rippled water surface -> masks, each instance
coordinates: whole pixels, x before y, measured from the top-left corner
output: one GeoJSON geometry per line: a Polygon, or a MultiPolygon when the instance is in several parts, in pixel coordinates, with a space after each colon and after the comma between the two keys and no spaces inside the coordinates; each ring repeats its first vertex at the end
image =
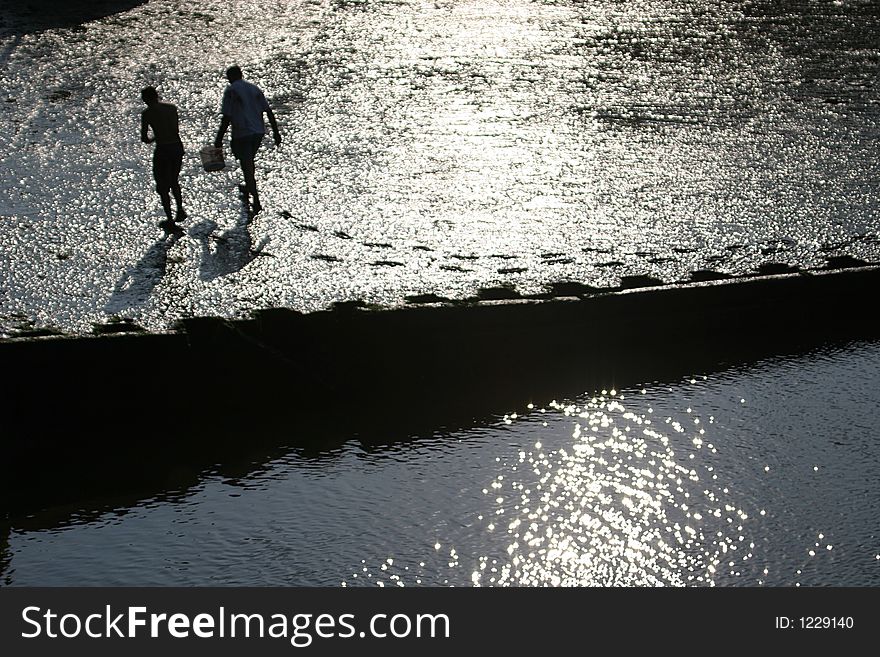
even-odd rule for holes
{"type": "Polygon", "coordinates": [[[771,263],[820,268],[830,256],[878,259],[878,155],[880,24],[876,3],[866,0],[735,1],[417,0],[292,0],[284,3],[243,0],[48,2],[49,10],[3,0],[0,15],[0,151],[0,330],[7,336],[36,326],[90,333],[92,324],[123,316],[151,329],[165,329],[181,316],[211,314],[240,317],[254,308],[281,305],[309,311],[350,298],[395,305],[418,293],[464,298],[482,287],[507,285],[531,294],[561,279],[612,287],[625,275],[645,274],[672,283],[700,270],[743,275],[771,263]],[[235,166],[211,175],[200,170],[197,152],[216,132],[224,68],[235,61],[266,93],[279,117],[285,141],[279,148],[266,144],[257,159],[265,211],[249,222],[233,190],[240,176],[235,166]],[[156,224],[161,212],[149,173],[150,148],[138,142],[139,89],[149,83],[180,108],[187,155],[182,180],[189,215],[183,236],[166,236],[156,224]]]}
{"type": "MultiPolygon", "coordinates": [[[[409,437],[366,442],[356,432],[324,440],[321,447],[283,448],[257,458],[245,448],[254,437],[242,436],[242,454],[206,470],[191,484],[124,501],[111,492],[72,507],[50,508],[1,527],[0,572],[6,585],[324,585],[337,586],[682,585],[707,586],[880,585],[880,537],[876,520],[880,504],[876,476],[879,466],[880,343],[856,343],[664,384],[658,383],[555,400],[531,400],[524,389],[522,406],[477,419],[467,429],[424,431],[409,437]]],[[[295,434],[290,443],[307,443],[310,436],[295,434]]]]}

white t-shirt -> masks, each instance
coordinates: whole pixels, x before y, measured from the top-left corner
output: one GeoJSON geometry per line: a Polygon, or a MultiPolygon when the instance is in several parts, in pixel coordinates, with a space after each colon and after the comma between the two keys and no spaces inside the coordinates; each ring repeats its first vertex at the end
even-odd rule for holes
{"type": "Polygon", "coordinates": [[[265,135],[265,127],[262,114],[270,109],[262,91],[256,85],[240,79],[229,84],[224,92],[221,109],[223,116],[230,118],[232,130],[232,138],[236,139],[253,135],[265,135]]]}

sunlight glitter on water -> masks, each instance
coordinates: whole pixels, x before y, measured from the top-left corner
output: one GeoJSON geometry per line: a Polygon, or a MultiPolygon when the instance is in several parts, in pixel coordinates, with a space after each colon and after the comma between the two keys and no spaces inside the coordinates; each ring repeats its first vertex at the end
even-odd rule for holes
{"type": "MultiPolygon", "coordinates": [[[[389,400],[377,431],[333,431],[338,415],[328,416],[324,439],[285,425],[258,448],[244,439],[228,454],[159,468],[146,487],[108,484],[104,493],[0,524],[0,586],[122,585],[479,586],[607,585],[720,586],[874,586],[880,579],[876,517],[880,502],[875,481],[880,462],[878,405],[880,345],[873,341],[625,390],[566,397],[555,403],[525,403],[454,425],[422,425],[396,435],[385,422],[402,410],[389,400]]],[[[192,440],[187,427],[169,427],[181,441],[192,440]]],[[[223,412],[223,401],[204,413],[223,412]]],[[[260,443],[259,430],[247,436],[260,443]]]]}
{"type": "MultiPolygon", "coordinates": [[[[729,486],[719,483],[711,465],[701,464],[701,449],[715,450],[696,416],[691,417],[693,429],[671,419],[657,421],[649,408],[637,413],[627,409],[624,398],[611,391],[595,397],[583,405],[552,403],[535,414],[570,419],[574,427],[568,443],[550,448],[538,441],[521,449],[516,460],[499,462],[499,473],[483,490],[486,505],[477,517],[487,534],[505,534],[506,554],[460,555],[453,546],[434,545],[436,553],[448,554],[449,579],[460,580],[459,570],[473,566],[470,582],[476,586],[655,586],[714,585],[716,573],[723,568],[733,577],[739,576],[738,565],[752,558],[754,543],[746,540],[749,514],[732,503],[729,486]],[[672,447],[692,435],[694,450],[686,458],[672,447]]],[[[378,584],[391,575],[391,585],[420,585],[421,579],[403,571],[389,572],[390,562],[376,572],[366,565],[344,585],[367,581],[378,584]]],[[[521,421],[516,413],[506,416],[505,423],[521,421]]],[[[528,414],[522,421],[535,422],[528,414]]]]}

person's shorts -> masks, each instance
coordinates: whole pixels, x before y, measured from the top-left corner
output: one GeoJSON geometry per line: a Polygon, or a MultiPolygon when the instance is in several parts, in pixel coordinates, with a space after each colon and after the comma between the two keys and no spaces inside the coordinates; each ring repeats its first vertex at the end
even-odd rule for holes
{"type": "Polygon", "coordinates": [[[263,134],[256,134],[238,138],[232,138],[230,144],[231,150],[235,158],[241,161],[253,161],[260,146],[264,136],[263,134]]]}
{"type": "Polygon", "coordinates": [[[182,143],[175,144],[157,144],[154,151],[153,162],[153,173],[158,190],[163,191],[170,189],[177,182],[181,169],[184,152],[182,143]]]}

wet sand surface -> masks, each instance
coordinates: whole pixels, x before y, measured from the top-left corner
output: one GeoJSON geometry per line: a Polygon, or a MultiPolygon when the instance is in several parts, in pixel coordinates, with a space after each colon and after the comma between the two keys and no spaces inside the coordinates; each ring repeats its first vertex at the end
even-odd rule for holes
{"type": "Polygon", "coordinates": [[[836,256],[878,262],[878,40],[880,17],[869,2],[523,2],[350,2],[318,0],[278,3],[156,0],[149,2],[64,3],[62,11],[4,2],[0,30],[0,186],[0,336],[50,328],[79,334],[120,318],[151,330],[165,330],[181,318],[204,315],[241,317],[258,308],[283,306],[311,312],[348,299],[395,306],[421,294],[463,299],[483,288],[507,288],[534,295],[561,281],[613,288],[626,276],[649,276],[668,283],[706,275],[739,275],[788,267],[819,268],[836,256]],[[233,62],[264,89],[278,116],[285,142],[277,149],[267,138],[256,162],[265,211],[249,219],[235,190],[241,175],[227,150],[227,170],[202,172],[197,152],[216,132],[224,68],[233,62]],[[139,89],[150,83],[180,108],[187,155],[181,177],[189,216],[181,234],[165,235],[149,169],[150,148],[138,142],[139,89]]]}

